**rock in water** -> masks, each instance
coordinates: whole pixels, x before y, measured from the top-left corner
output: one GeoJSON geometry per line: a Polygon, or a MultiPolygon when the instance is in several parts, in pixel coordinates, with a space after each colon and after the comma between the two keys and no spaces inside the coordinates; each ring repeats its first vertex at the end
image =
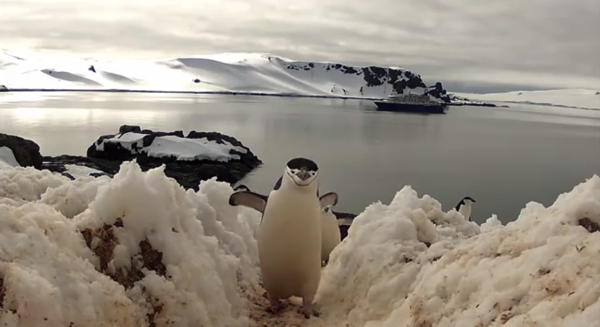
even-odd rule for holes
{"type": "Polygon", "coordinates": [[[111,177],[119,171],[122,162],[135,159],[144,171],[165,164],[165,175],[173,178],[184,188],[198,190],[200,181],[210,179],[214,177],[218,180],[234,184],[263,162],[238,140],[233,137],[215,132],[202,132],[192,131],[186,136],[180,131],[167,132],[153,131],[130,125],[122,125],[117,134],[102,136],[88,148],[86,157],[67,155],[53,157],[40,155],[40,147],[34,142],[14,135],[0,134],[0,147],[7,147],[13,151],[16,160],[22,166],[32,166],[38,169],[46,169],[73,179],[75,174],[96,177],[106,175],[111,177]],[[73,168],[69,165],[83,166],[88,168],[73,168]]]}
{"type": "Polygon", "coordinates": [[[238,140],[233,137],[216,132],[202,132],[192,131],[185,137],[182,131],[164,132],[142,129],[138,126],[122,125],[118,134],[102,136],[87,149],[88,159],[101,160],[104,165],[108,162],[114,162],[117,166],[109,171],[104,167],[95,166],[94,168],[112,174],[117,171],[121,162],[135,159],[144,171],[165,164],[165,174],[177,180],[183,187],[197,190],[199,182],[216,176],[218,180],[235,184],[239,180],[263,162],[238,140]]]}
{"type": "Polygon", "coordinates": [[[18,163],[22,166],[27,166],[34,167],[37,169],[41,169],[42,165],[42,156],[40,152],[40,148],[38,144],[30,140],[22,138],[18,136],[11,135],[0,133],[0,147],[7,147],[11,149],[18,163]]]}

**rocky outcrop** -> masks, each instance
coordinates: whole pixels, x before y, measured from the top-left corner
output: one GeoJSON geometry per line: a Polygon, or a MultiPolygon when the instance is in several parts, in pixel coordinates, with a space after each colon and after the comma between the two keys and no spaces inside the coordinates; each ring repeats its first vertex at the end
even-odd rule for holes
{"type": "Polygon", "coordinates": [[[11,149],[18,163],[22,166],[27,166],[34,167],[39,170],[42,166],[42,157],[40,153],[39,145],[34,142],[33,141],[16,136],[0,133],[0,147],[7,147],[11,149]]]}
{"type": "Polygon", "coordinates": [[[303,62],[301,63],[291,63],[286,65],[287,70],[306,71],[318,70],[331,71],[338,71],[344,74],[362,76],[364,80],[365,84],[364,88],[381,86],[387,84],[391,86],[390,91],[393,90],[398,93],[403,94],[407,90],[421,88],[426,89],[427,87],[420,76],[408,70],[400,68],[382,67],[374,66],[358,67],[337,63],[303,62]]]}
{"type": "MultiPolygon", "coordinates": [[[[238,140],[230,136],[215,132],[204,132],[190,131],[186,137],[182,131],[165,132],[142,129],[138,126],[122,125],[118,134],[102,136],[88,148],[86,160],[80,162],[87,166],[111,174],[116,173],[121,162],[135,159],[144,171],[165,164],[165,175],[174,178],[183,187],[197,190],[199,182],[215,177],[219,180],[230,183],[235,183],[240,180],[248,173],[263,162],[238,140]],[[178,153],[177,142],[199,140],[197,157],[183,157],[178,153]],[[139,134],[139,140],[134,142],[120,142],[123,137],[132,137],[139,134]],[[161,147],[160,152],[154,151],[157,147],[161,147]]],[[[72,162],[74,158],[62,157],[61,161],[72,162]]]]}
{"type": "MultiPolygon", "coordinates": [[[[99,171],[89,175],[97,177],[104,175],[111,177],[118,172],[122,162],[135,159],[143,171],[158,167],[165,163],[165,175],[175,179],[183,188],[198,190],[199,182],[215,177],[220,181],[227,182],[232,184],[237,182],[263,162],[238,140],[230,136],[215,132],[202,132],[192,131],[185,137],[182,131],[164,132],[147,130],[143,130],[138,126],[122,125],[118,134],[102,136],[88,148],[87,157],[67,155],[54,157],[46,156],[42,157],[39,151],[39,147],[35,142],[10,135],[0,134],[0,146],[7,146],[12,149],[19,163],[24,166],[29,165],[41,169],[46,169],[73,178],[66,166],[71,165],[84,166],[99,171]],[[197,159],[177,155],[177,149],[171,150],[175,155],[169,155],[169,144],[176,146],[177,142],[194,140],[200,152],[204,149],[210,148],[214,151],[197,159]],[[160,142],[160,152],[153,152],[153,146],[158,146],[153,142],[160,142]],[[136,141],[131,141],[137,135],[141,137],[136,141]],[[127,137],[127,142],[121,141],[123,137],[127,137]],[[218,154],[217,160],[210,158],[218,154]],[[171,136],[167,140],[162,136],[171,136]]],[[[190,145],[186,145],[189,152],[190,145]]]]}
{"type": "Polygon", "coordinates": [[[425,93],[426,94],[439,99],[447,103],[451,103],[451,98],[447,92],[443,87],[441,82],[438,82],[433,86],[427,89],[425,93]]]}

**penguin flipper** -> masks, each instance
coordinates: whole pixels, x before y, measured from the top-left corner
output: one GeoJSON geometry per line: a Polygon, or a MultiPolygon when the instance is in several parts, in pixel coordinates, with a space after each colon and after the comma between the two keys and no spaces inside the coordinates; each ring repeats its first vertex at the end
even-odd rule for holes
{"type": "Polygon", "coordinates": [[[263,213],[266,206],[267,201],[268,197],[267,196],[249,191],[240,191],[232,194],[229,198],[229,205],[234,206],[239,206],[239,205],[251,208],[263,213]]]}
{"type": "Polygon", "coordinates": [[[329,206],[333,206],[337,205],[338,201],[338,194],[335,192],[329,192],[319,197],[320,204],[322,209],[323,208],[329,206]]]}

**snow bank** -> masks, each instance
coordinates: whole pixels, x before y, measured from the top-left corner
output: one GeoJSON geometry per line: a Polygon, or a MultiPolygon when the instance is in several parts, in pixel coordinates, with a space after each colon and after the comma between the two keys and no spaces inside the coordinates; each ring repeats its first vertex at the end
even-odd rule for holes
{"type": "Polygon", "coordinates": [[[148,319],[158,326],[248,326],[248,321],[243,293],[252,287],[256,277],[256,246],[252,233],[260,218],[251,215],[242,220],[237,220],[236,209],[229,206],[226,200],[232,190],[228,185],[211,180],[203,183],[198,193],[186,192],[171,179],[164,176],[162,167],[143,173],[136,163],[123,163],[119,173],[113,178],[85,178],[72,181],[62,176],[28,168],[0,169],[0,240],[0,298],[2,310],[0,322],[3,326],[148,326],[148,319]],[[4,197],[8,194],[12,196],[8,201],[4,197]]]}
{"type": "Polygon", "coordinates": [[[130,61],[104,61],[85,59],[29,60],[0,53],[0,84],[4,85],[10,90],[28,89],[43,90],[132,90],[175,92],[212,92],[260,94],[349,97],[385,97],[392,93],[394,87],[413,93],[423,94],[427,87],[419,75],[401,67],[361,67],[329,62],[313,62],[297,61],[266,53],[225,53],[210,55],[175,58],[151,61],[146,60],[130,61]]]}
{"type": "Polygon", "coordinates": [[[453,209],[445,213],[439,202],[427,195],[420,197],[408,186],[399,191],[389,205],[375,202],[354,219],[347,238],[332,251],[328,267],[324,269],[317,299],[322,316],[305,320],[293,306],[281,315],[274,316],[265,312],[268,303],[258,285],[257,249],[254,237],[261,216],[252,209],[228,206],[227,199],[233,190],[228,184],[210,180],[201,183],[199,191],[184,190],[164,174],[162,167],[143,172],[135,162],[125,162],[114,178],[78,177],[75,181],[49,172],[19,167],[0,170],[0,324],[8,326],[149,326],[149,320],[157,326],[250,326],[320,326],[368,327],[405,326],[591,326],[598,321],[600,309],[600,231],[600,177],[595,176],[561,196],[548,209],[537,203],[529,203],[516,221],[503,226],[494,216],[481,226],[467,221],[453,209]]]}
{"type": "Polygon", "coordinates": [[[461,215],[453,211],[442,213],[440,203],[427,196],[420,198],[409,186],[398,192],[390,205],[373,204],[355,219],[349,231],[349,237],[332,252],[330,264],[324,271],[318,298],[331,323],[347,318],[347,326],[384,327],[427,326],[593,326],[600,319],[600,261],[594,259],[600,251],[600,177],[595,176],[568,193],[562,194],[551,207],[545,208],[540,204],[531,202],[522,211],[518,219],[503,227],[494,216],[481,226],[465,221],[461,215]],[[430,248],[416,239],[433,243],[430,248]]]}
{"type": "Polygon", "coordinates": [[[247,153],[247,149],[239,146],[235,146],[224,140],[220,144],[215,141],[210,141],[206,138],[184,138],[173,135],[159,136],[155,137],[151,135],[131,132],[127,132],[108,138],[100,139],[95,144],[97,151],[104,151],[105,144],[110,143],[115,144],[119,144],[120,148],[128,150],[132,154],[145,154],[150,157],[162,158],[163,157],[172,157],[182,161],[205,160],[211,160],[225,162],[232,160],[239,160],[240,156],[230,151],[233,150],[242,153],[247,153]]]}
{"type": "Polygon", "coordinates": [[[554,106],[570,107],[575,108],[600,110],[600,90],[582,89],[565,89],[563,90],[525,91],[520,91],[501,93],[475,94],[459,93],[453,93],[461,97],[465,97],[471,100],[489,101],[513,103],[521,103],[554,106]]]}

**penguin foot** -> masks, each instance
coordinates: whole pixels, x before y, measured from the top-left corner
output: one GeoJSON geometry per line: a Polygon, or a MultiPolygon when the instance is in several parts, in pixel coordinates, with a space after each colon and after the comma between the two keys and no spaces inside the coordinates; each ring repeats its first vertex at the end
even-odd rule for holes
{"type": "Polygon", "coordinates": [[[320,316],[320,312],[313,307],[312,301],[309,301],[303,300],[303,304],[300,310],[300,313],[302,313],[306,319],[309,319],[311,315],[318,317],[320,316]]]}
{"type": "Polygon", "coordinates": [[[269,312],[273,314],[275,314],[279,312],[283,309],[284,309],[285,305],[281,300],[277,299],[269,299],[270,305],[270,306],[268,309],[269,312]]]}

